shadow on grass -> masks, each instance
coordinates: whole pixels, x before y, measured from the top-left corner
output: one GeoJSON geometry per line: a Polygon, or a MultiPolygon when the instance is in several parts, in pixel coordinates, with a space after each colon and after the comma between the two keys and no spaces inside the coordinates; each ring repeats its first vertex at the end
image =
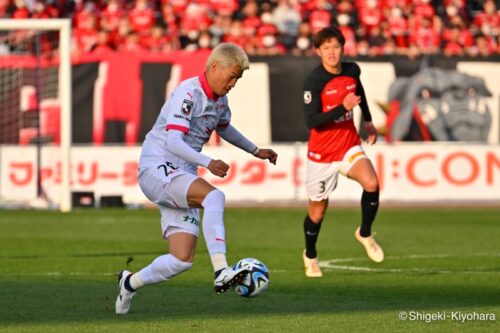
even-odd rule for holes
{"type": "Polygon", "coordinates": [[[43,324],[62,324],[110,320],[140,321],[167,318],[174,320],[212,318],[237,318],[260,315],[275,315],[324,314],[389,311],[393,310],[460,309],[468,308],[476,310],[482,307],[499,307],[499,289],[492,286],[468,285],[462,288],[458,285],[427,285],[392,281],[393,285],[383,285],[375,283],[362,285],[364,279],[358,282],[318,283],[303,280],[294,283],[271,285],[270,290],[263,295],[253,299],[246,299],[238,296],[231,292],[217,296],[209,287],[208,283],[199,284],[194,281],[173,281],[141,289],[134,299],[131,313],[126,317],[114,315],[114,304],[117,290],[116,283],[111,283],[61,280],[52,282],[16,281],[3,279],[2,290],[0,320],[2,324],[38,323],[43,324]]]}

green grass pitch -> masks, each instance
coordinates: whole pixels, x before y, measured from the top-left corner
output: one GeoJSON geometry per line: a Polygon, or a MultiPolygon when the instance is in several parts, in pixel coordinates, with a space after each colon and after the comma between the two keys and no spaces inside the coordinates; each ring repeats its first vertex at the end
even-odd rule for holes
{"type": "Polygon", "coordinates": [[[271,284],[265,294],[253,299],[240,298],[232,291],[217,296],[212,289],[213,273],[204,242],[200,239],[193,269],[169,281],[140,289],[133,301],[131,312],[125,316],[114,315],[114,303],[117,293],[116,272],[126,267],[127,257],[134,257],[128,268],[135,271],[150,263],[153,258],[166,252],[166,243],[161,240],[158,210],[78,210],[69,214],[41,211],[0,211],[0,332],[302,332],[500,332],[500,209],[397,209],[381,208],[374,229],[387,258],[382,264],[371,263],[352,235],[360,220],[359,209],[331,208],[323,225],[318,245],[324,276],[321,280],[304,277],[302,259],[303,240],[302,225],[305,209],[293,208],[231,208],[226,210],[226,234],[230,264],[243,257],[254,257],[263,261],[270,269],[271,284]],[[480,320],[477,316],[482,315],[495,316],[495,320],[480,320]]]}

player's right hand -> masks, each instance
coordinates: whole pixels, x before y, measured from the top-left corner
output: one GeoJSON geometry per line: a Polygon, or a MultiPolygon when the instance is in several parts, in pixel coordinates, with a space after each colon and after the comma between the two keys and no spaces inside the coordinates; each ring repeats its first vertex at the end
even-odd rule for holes
{"type": "Polygon", "coordinates": [[[221,160],[218,160],[212,159],[207,167],[210,172],[215,175],[220,177],[224,177],[226,176],[230,166],[221,160]]]}

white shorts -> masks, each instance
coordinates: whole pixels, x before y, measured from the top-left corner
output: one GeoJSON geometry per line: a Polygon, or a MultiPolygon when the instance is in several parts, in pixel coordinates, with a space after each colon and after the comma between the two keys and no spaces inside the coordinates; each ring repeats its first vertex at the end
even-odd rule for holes
{"type": "Polygon", "coordinates": [[[192,234],[199,238],[199,227],[200,221],[198,208],[189,208],[187,201],[187,192],[192,182],[199,177],[183,170],[178,170],[167,175],[162,167],[158,167],[162,164],[160,162],[157,167],[153,166],[139,170],[138,181],[140,188],[147,198],[159,206],[161,214],[161,223],[162,235],[165,239],[172,234],[178,232],[184,232],[192,234]]]}
{"type": "Polygon", "coordinates": [[[363,149],[360,145],[358,145],[351,148],[346,152],[342,161],[338,161],[327,163],[319,163],[307,159],[305,184],[308,197],[311,201],[321,201],[327,199],[331,193],[335,190],[338,180],[338,174],[341,173],[345,176],[356,162],[360,159],[367,157],[363,149]]]}

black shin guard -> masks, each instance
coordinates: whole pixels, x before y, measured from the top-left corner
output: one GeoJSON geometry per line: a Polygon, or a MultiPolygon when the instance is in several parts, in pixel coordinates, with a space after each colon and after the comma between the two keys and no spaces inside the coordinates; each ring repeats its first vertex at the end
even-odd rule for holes
{"type": "Polygon", "coordinates": [[[304,220],[304,229],[306,248],[306,256],[309,258],[315,258],[317,255],[316,248],[316,244],[321,226],[321,220],[317,223],[313,222],[307,214],[304,220]]]}
{"type": "Polygon", "coordinates": [[[372,192],[363,191],[361,201],[362,217],[362,221],[360,231],[360,235],[363,237],[367,237],[371,235],[371,227],[377,213],[379,205],[379,190],[372,192]]]}

